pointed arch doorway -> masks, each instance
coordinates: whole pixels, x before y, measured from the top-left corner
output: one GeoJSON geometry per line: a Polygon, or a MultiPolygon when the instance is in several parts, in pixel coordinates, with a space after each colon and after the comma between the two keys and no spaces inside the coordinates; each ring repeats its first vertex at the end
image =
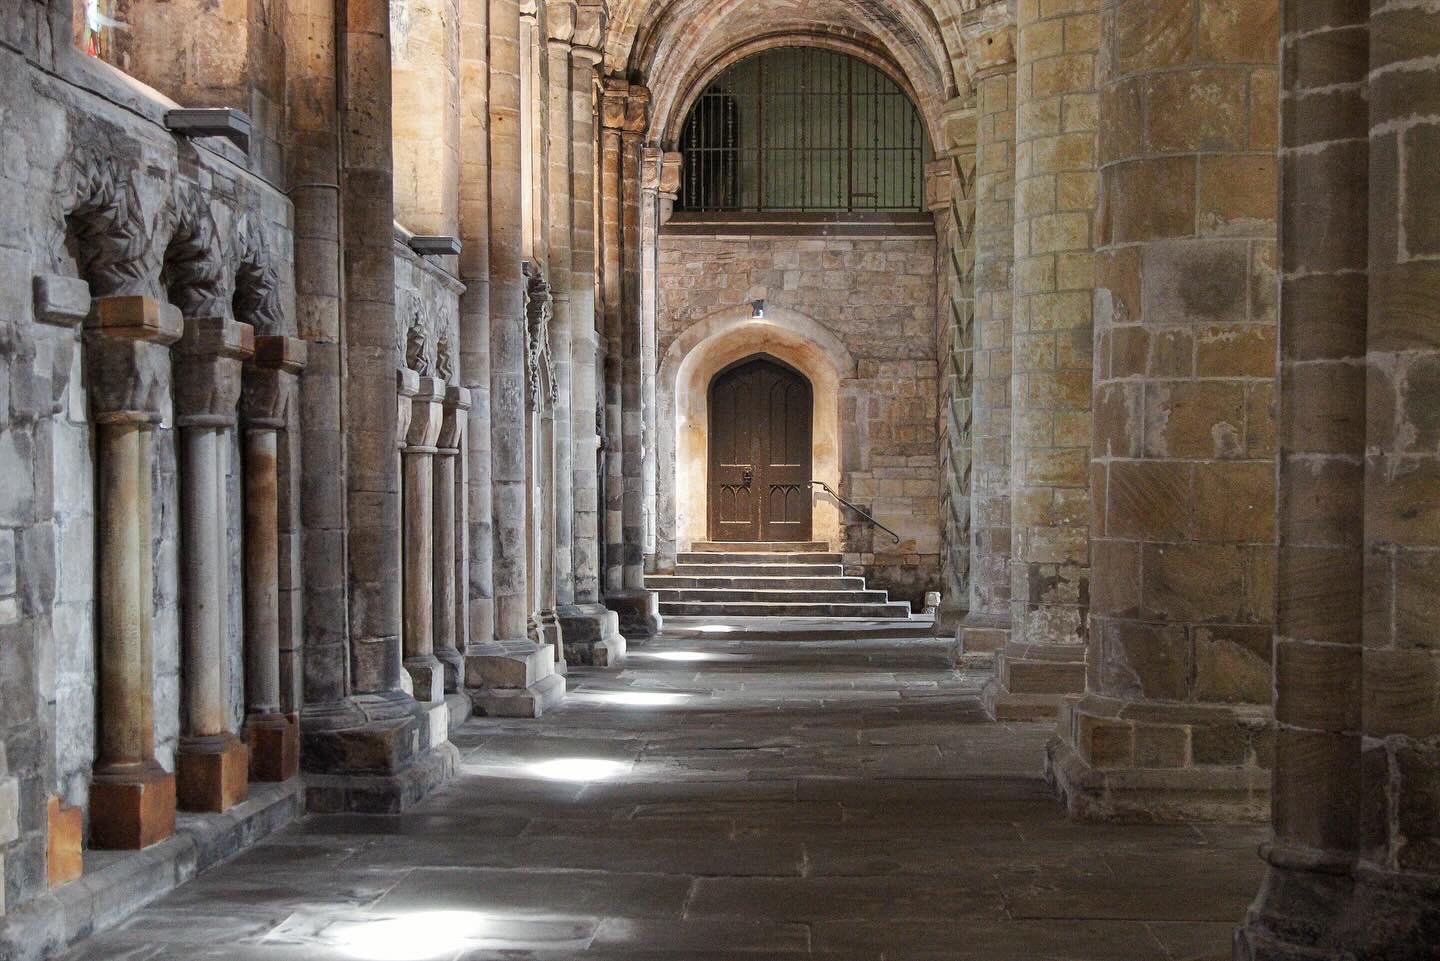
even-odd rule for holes
{"type": "Polygon", "coordinates": [[[714,376],[709,388],[709,531],[712,541],[809,541],[812,536],[812,432],[814,397],[810,381],[797,370],[767,354],[756,354],[733,363],[714,376]]]}

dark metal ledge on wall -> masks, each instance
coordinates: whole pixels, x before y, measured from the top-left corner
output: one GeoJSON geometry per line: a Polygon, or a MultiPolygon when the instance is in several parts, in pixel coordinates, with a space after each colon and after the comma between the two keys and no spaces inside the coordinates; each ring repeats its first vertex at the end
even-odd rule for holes
{"type": "Polygon", "coordinates": [[[935,223],[933,214],[921,212],[693,212],[676,211],[661,231],[662,235],[743,236],[934,237],[935,223]]]}

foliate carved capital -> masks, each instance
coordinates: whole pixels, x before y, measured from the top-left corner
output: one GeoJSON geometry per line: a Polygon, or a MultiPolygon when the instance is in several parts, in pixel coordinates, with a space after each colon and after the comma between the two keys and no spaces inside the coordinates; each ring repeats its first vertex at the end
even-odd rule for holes
{"type": "Polygon", "coordinates": [[[413,451],[433,451],[441,429],[444,412],[443,404],[446,393],[446,385],[434,377],[420,377],[415,396],[410,399],[411,413],[405,437],[406,446],[413,451]]]}
{"type": "Polygon", "coordinates": [[[184,335],[176,346],[177,362],[174,369],[175,393],[179,425],[183,427],[221,427],[234,425],[241,391],[243,362],[254,354],[253,330],[249,325],[221,317],[188,319],[184,335]]]}

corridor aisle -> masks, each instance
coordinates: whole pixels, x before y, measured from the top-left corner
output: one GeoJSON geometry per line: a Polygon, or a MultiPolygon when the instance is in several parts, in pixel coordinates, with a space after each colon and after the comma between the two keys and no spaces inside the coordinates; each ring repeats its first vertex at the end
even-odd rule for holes
{"type": "Polygon", "coordinates": [[[824,959],[828,961],[1164,961],[1229,958],[1230,933],[1260,884],[1259,826],[1099,826],[1068,823],[1041,777],[1047,725],[988,724],[977,697],[985,675],[949,672],[947,641],[910,634],[894,623],[716,622],[673,618],[664,637],[634,648],[627,669],[609,675],[573,668],[568,701],[539,721],[472,720],[455,736],[462,754],[460,775],[412,812],[401,816],[317,815],[202,877],[65,956],[68,961],[564,961],[687,961],[824,959]]]}

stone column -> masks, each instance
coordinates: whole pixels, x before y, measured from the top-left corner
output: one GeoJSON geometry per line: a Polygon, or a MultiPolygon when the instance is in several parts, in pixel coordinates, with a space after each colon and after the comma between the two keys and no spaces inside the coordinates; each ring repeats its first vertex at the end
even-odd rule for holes
{"type": "Polygon", "coordinates": [[[572,146],[574,100],[571,90],[571,54],[577,8],[573,0],[549,0],[546,5],[547,25],[549,151],[547,171],[549,271],[554,313],[549,333],[555,375],[554,440],[555,599],[558,610],[568,610],[576,603],[573,552],[574,530],[574,483],[572,414],[573,394],[572,355],[573,351],[572,282],[573,151],[572,146]]]}
{"type": "Polygon", "coordinates": [[[183,810],[221,813],[248,797],[249,751],[233,730],[227,650],[229,595],[227,574],[232,550],[228,540],[227,465],[237,413],[243,362],[254,354],[254,333],[250,325],[219,317],[189,319],[176,349],[175,373],[177,424],[181,433],[182,462],[181,487],[183,638],[182,674],[184,722],[176,756],[177,802],[183,810]]]}
{"type": "Polygon", "coordinates": [[[525,640],[530,612],[527,578],[528,551],[526,419],[525,392],[524,278],[522,272],[523,202],[520,93],[519,9],[516,0],[490,0],[490,204],[491,388],[491,465],[496,639],[507,641],[525,640]]]}
{"type": "Polygon", "coordinates": [[[403,507],[402,538],[403,576],[403,632],[404,666],[410,676],[415,699],[425,704],[443,701],[445,690],[445,671],[434,652],[434,571],[436,560],[434,548],[434,462],[444,415],[445,385],[435,377],[419,377],[417,392],[410,399],[410,414],[402,456],[403,507]]]}
{"type": "Polygon", "coordinates": [[[356,692],[399,700],[401,668],[400,461],[395,452],[397,408],[393,391],[394,372],[402,363],[402,348],[395,331],[393,246],[394,230],[391,123],[389,17],[387,0],[347,0],[340,77],[343,147],[340,176],[343,259],[344,419],[346,434],[348,501],[346,523],[349,561],[349,631],[352,681],[356,692]]]}
{"type": "Polygon", "coordinates": [[[446,389],[442,422],[434,461],[433,514],[433,653],[444,667],[444,689],[446,693],[457,693],[463,686],[465,641],[463,601],[457,588],[464,574],[463,555],[458,549],[463,528],[463,491],[459,482],[467,414],[471,407],[468,390],[452,386],[446,389]]]}
{"type": "Polygon", "coordinates": [[[1100,0],[1080,0],[1062,5],[1021,4],[1017,9],[1016,151],[1011,378],[1011,634],[996,659],[996,681],[986,689],[985,705],[995,718],[1052,718],[1062,695],[1083,690],[1089,577],[1088,567],[1090,406],[1092,351],[1091,303],[1093,278],[1092,224],[1096,187],[1095,62],[1100,31],[1100,0]]]}
{"type": "Polygon", "coordinates": [[[138,296],[96,297],[86,324],[85,354],[96,433],[98,488],[98,650],[99,743],[90,795],[90,841],[95,848],[140,849],[169,837],[175,829],[176,780],[154,757],[153,572],[152,536],[153,430],[159,419],[170,368],[168,346],[180,337],[183,322],[178,310],[153,298],[138,296]]]}
{"type": "Polygon", "coordinates": [[[469,393],[471,404],[464,433],[466,446],[465,477],[468,552],[461,590],[469,621],[468,645],[481,645],[494,639],[492,485],[491,477],[490,352],[490,193],[488,121],[489,86],[489,0],[461,0],[461,129],[460,232],[464,241],[459,268],[466,287],[460,298],[460,382],[469,393]]]}
{"type": "Polygon", "coordinates": [[[297,721],[286,712],[282,694],[281,665],[279,556],[280,434],[286,430],[295,383],[307,360],[306,343],[294,337],[256,337],[254,360],[245,369],[241,405],[245,429],[243,460],[244,490],[244,597],[246,718],[244,727],[252,780],[271,782],[287,780],[298,773],[299,743],[297,721]]]}
{"type": "Polygon", "coordinates": [[[940,498],[942,521],[941,578],[943,601],[936,607],[934,633],[956,635],[959,619],[967,607],[970,566],[973,417],[971,392],[974,327],[975,131],[976,113],[971,96],[961,96],[947,102],[942,117],[945,156],[926,167],[927,203],[934,216],[941,254],[938,277],[942,295],[937,306],[936,350],[939,363],[940,405],[940,498]]]}
{"type": "Polygon", "coordinates": [[[1237,937],[1237,958],[1280,960],[1335,947],[1333,926],[1350,898],[1361,833],[1361,735],[1365,585],[1365,478],[1369,116],[1366,109],[1370,3],[1360,0],[1323,7],[1291,0],[1282,4],[1280,151],[1281,234],[1279,327],[1277,620],[1274,638],[1276,744],[1272,794],[1273,840],[1261,848],[1268,876],[1237,937]],[[1324,71],[1296,70],[1301,63],[1326,63],[1324,71]]]}
{"type": "Polygon", "coordinates": [[[1369,272],[1367,349],[1368,419],[1366,446],[1364,677],[1361,758],[1361,847],[1348,935],[1357,958],[1421,958],[1440,944],[1440,616],[1440,377],[1440,186],[1434,173],[1440,168],[1440,42],[1434,5],[1371,3],[1370,29],[1369,272]]]}
{"type": "Polygon", "coordinates": [[[598,336],[595,288],[596,222],[596,90],[604,28],[604,7],[588,1],[579,5],[570,62],[570,176],[571,224],[570,319],[573,504],[572,554],[574,606],[559,609],[565,636],[567,659],[572,663],[615,667],[624,662],[626,639],[619,632],[617,615],[600,604],[600,516],[598,458],[600,451],[599,419],[605,414],[597,403],[598,378],[605,375],[597,360],[598,336]]]}
{"type": "Polygon", "coordinates": [[[624,590],[623,514],[624,468],[621,344],[623,323],[622,138],[630,84],[621,78],[608,78],[604,83],[599,116],[602,127],[600,134],[599,182],[596,197],[600,209],[597,221],[600,232],[599,285],[602,296],[604,354],[603,377],[604,414],[602,436],[604,447],[604,590],[607,601],[624,590]]]}
{"type": "Polygon", "coordinates": [[[571,62],[572,127],[571,132],[572,265],[571,278],[572,356],[572,417],[574,516],[573,561],[576,604],[592,613],[600,612],[600,512],[597,464],[600,440],[597,416],[597,356],[597,321],[595,292],[596,110],[595,95],[598,65],[602,56],[598,46],[603,35],[603,8],[587,3],[580,8],[571,62]]]}
{"type": "Polygon", "coordinates": [[[641,299],[642,260],[641,213],[642,141],[647,128],[650,94],[645,87],[611,80],[607,82],[605,181],[606,212],[607,315],[617,322],[618,329],[612,329],[609,349],[620,354],[610,369],[619,371],[619,434],[608,437],[607,442],[619,448],[620,477],[612,467],[607,480],[620,485],[619,492],[606,489],[611,505],[618,498],[621,511],[620,540],[620,590],[608,590],[605,603],[619,615],[621,630],[629,637],[650,637],[661,629],[657,595],[644,587],[645,483],[644,328],[641,299]],[[624,86],[623,115],[620,119],[618,167],[613,220],[611,216],[612,101],[624,86]],[[611,305],[611,281],[618,279],[617,305],[611,305]]]}
{"type": "Polygon", "coordinates": [[[983,656],[1001,650],[1008,639],[1010,620],[1011,499],[1010,494],[1012,298],[1012,267],[1015,249],[1014,209],[1016,102],[1016,71],[1013,23],[980,22],[966,30],[976,92],[975,150],[975,308],[971,391],[972,441],[970,561],[968,613],[958,632],[960,654],[983,656]]]}
{"type": "Polygon", "coordinates": [[[1275,434],[1272,407],[1276,366],[1277,0],[1207,0],[1158,27],[1150,4],[1135,0],[1105,0],[1100,112],[1101,187],[1097,231],[1095,422],[1092,456],[1091,632],[1085,697],[1063,709],[1048,769],[1074,816],[1236,820],[1266,816],[1272,741],[1270,702],[1275,563],[1275,434]]]}
{"type": "Polygon", "coordinates": [[[642,147],[640,158],[639,265],[640,375],[640,407],[643,413],[641,428],[641,501],[643,521],[642,562],[644,572],[654,572],[656,568],[657,524],[657,420],[655,382],[657,364],[656,339],[658,280],[658,233],[660,226],[661,182],[664,154],[660,147],[642,147]]]}

